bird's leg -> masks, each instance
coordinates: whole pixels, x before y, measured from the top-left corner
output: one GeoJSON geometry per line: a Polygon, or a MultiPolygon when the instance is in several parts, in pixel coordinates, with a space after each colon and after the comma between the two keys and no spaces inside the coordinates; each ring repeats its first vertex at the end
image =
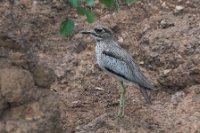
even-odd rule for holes
{"type": "Polygon", "coordinates": [[[125,95],[126,91],[124,86],[123,81],[120,81],[120,87],[119,91],[120,95],[120,101],[119,108],[118,117],[124,117],[124,113],[125,99],[125,95]]]}

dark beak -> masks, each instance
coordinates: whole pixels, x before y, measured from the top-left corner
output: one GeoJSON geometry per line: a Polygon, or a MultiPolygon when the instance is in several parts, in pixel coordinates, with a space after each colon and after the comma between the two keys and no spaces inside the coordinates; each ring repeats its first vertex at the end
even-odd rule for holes
{"type": "Polygon", "coordinates": [[[93,31],[81,31],[81,34],[85,34],[88,35],[93,34],[93,31]]]}

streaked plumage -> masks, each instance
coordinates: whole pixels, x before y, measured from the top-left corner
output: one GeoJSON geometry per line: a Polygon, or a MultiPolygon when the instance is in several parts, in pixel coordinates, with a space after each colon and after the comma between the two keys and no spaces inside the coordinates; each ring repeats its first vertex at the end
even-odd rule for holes
{"type": "Polygon", "coordinates": [[[116,77],[121,81],[128,81],[139,85],[140,86],[140,90],[142,93],[145,99],[148,103],[151,103],[150,99],[147,93],[148,88],[149,89],[153,89],[151,84],[146,78],[141,71],[136,63],[129,54],[114,41],[112,35],[112,31],[108,28],[103,26],[99,26],[94,28],[94,29],[90,31],[82,32],[84,34],[89,34],[96,38],[96,56],[97,62],[100,67],[101,68],[110,74],[116,77]]]}

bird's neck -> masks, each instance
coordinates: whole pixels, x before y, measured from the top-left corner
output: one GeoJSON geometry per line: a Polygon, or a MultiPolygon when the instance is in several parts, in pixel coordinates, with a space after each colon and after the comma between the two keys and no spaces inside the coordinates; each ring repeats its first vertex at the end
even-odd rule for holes
{"type": "Polygon", "coordinates": [[[96,40],[97,47],[105,47],[103,48],[107,47],[108,48],[110,46],[118,46],[117,42],[112,39],[102,39],[100,40],[96,40]]]}
{"type": "Polygon", "coordinates": [[[104,39],[96,39],[96,43],[100,43],[106,45],[107,45],[111,44],[115,41],[109,38],[107,39],[108,38],[104,39]]]}

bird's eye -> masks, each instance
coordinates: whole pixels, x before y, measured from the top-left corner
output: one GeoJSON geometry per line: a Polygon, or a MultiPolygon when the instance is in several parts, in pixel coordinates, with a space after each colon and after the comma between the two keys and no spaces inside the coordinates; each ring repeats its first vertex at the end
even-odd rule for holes
{"type": "Polygon", "coordinates": [[[94,30],[99,33],[103,32],[103,29],[97,28],[95,29],[94,30]]]}

